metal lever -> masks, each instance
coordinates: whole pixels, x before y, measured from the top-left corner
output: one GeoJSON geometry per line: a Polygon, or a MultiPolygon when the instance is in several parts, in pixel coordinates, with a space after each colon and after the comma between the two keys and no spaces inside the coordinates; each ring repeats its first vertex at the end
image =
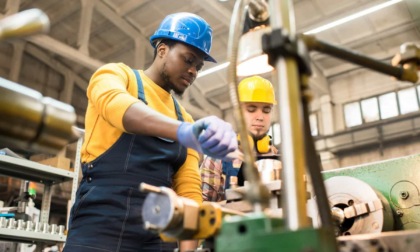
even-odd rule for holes
{"type": "Polygon", "coordinates": [[[38,33],[44,33],[49,31],[50,26],[50,22],[48,16],[44,12],[39,9],[30,9],[11,15],[0,20],[0,40],[26,36],[31,35],[38,33]]]}

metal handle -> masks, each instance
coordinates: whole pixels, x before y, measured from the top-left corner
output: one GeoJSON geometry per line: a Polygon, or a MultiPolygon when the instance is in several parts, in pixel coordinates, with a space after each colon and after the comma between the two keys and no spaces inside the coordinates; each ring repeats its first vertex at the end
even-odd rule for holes
{"type": "Polygon", "coordinates": [[[39,9],[30,9],[9,16],[1,20],[0,21],[0,40],[26,36],[31,35],[42,32],[48,32],[50,27],[50,22],[48,16],[44,12],[39,9]]]}

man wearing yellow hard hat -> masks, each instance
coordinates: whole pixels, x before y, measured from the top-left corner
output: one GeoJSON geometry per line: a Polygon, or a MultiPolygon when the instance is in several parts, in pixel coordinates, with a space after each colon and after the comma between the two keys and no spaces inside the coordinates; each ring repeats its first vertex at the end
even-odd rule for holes
{"type": "MultiPolygon", "coordinates": [[[[267,134],[271,124],[273,107],[276,103],[274,88],[270,81],[259,76],[253,76],[244,79],[239,83],[238,88],[239,99],[241,105],[250,139],[252,138],[253,147],[257,157],[266,156],[271,156],[279,152],[271,143],[271,137],[267,134]]],[[[230,187],[231,178],[238,177],[238,185],[242,186],[244,181],[243,174],[239,172],[242,164],[242,160],[234,160],[229,162],[216,159],[206,156],[201,164],[200,169],[202,181],[203,200],[208,201],[220,201],[225,199],[224,191],[230,187]]]]}

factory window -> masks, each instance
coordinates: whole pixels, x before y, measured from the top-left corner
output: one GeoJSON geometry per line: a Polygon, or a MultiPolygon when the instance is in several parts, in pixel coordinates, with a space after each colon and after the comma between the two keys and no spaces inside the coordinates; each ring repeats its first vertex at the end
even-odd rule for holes
{"type": "Polygon", "coordinates": [[[393,92],[391,93],[387,93],[379,96],[379,103],[381,119],[385,119],[393,117],[398,116],[399,112],[398,111],[398,106],[396,98],[396,94],[397,93],[393,92]]]}
{"type": "Polygon", "coordinates": [[[317,114],[313,113],[311,115],[310,113],[309,119],[311,131],[311,135],[313,136],[317,136],[319,134],[318,129],[318,119],[317,114]]]}
{"type": "Polygon", "coordinates": [[[363,121],[365,123],[376,121],[380,119],[379,112],[378,101],[377,97],[375,97],[371,98],[365,99],[361,101],[361,107],[362,111],[363,121]]]}
{"type": "Polygon", "coordinates": [[[410,88],[409,88],[398,91],[398,100],[401,114],[405,114],[419,110],[419,106],[417,98],[416,90],[414,87],[410,88]]]}
{"type": "Polygon", "coordinates": [[[348,103],[344,105],[344,111],[345,123],[347,127],[351,127],[379,120],[380,119],[386,119],[409,113],[415,112],[420,110],[420,84],[418,86],[400,90],[396,92],[391,92],[358,101],[348,103]]]}
{"type": "Polygon", "coordinates": [[[362,123],[362,119],[360,106],[359,102],[350,102],[352,103],[345,104],[344,107],[344,111],[345,123],[347,127],[351,127],[359,125],[363,124],[362,123]]]}
{"type": "Polygon", "coordinates": [[[281,134],[280,127],[280,123],[276,123],[272,124],[269,130],[268,134],[272,136],[273,144],[276,146],[280,145],[281,141],[281,134]]]}

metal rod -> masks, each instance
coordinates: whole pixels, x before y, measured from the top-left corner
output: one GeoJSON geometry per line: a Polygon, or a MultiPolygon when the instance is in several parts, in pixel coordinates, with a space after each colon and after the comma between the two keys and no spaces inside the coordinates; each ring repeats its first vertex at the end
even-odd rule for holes
{"type": "MultiPolygon", "coordinates": [[[[302,35],[302,37],[309,50],[313,50],[327,54],[334,57],[365,67],[378,72],[392,76],[400,80],[404,80],[416,83],[417,80],[411,80],[413,75],[405,74],[405,70],[401,67],[396,67],[386,63],[381,62],[353,51],[338,47],[319,40],[314,37],[315,36],[302,35]]],[[[416,75],[413,76],[416,77],[416,75]]]]}
{"type": "Polygon", "coordinates": [[[247,215],[243,212],[236,210],[223,207],[221,207],[221,211],[225,214],[236,215],[240,216],[244,216],[247,215]]]}
{"type": "MultiPolygon", "coordinates": [[[[280,119],[281,123],[282,149],[282,166],[283,164],[282,176],[284,184],[285,196],[283,199],[283,211],[285,218],[287,229],[294,230],[311,226],[306,211],[306,191],[304,177],[306,160],[305,156],[304,141],[303,118],[299,83],[297,61],[293,58],[289,58],[279,57],[275,65],[278,77],[280,81],[278,90],[280,119]]],[[[271,11],[270,24],[273,30],[280,28],[288,32],[291,36],[295,36],[295,28],[292,4],[290,0],[283,0],[281,1],[269,1],[270,11],[271,11]]]]}
{"type": "Polygon", "coordinates": [[[244,154],[244,170],[245,176],[249,184],[245,196],[254,208],[255,211],[260,211],[267,207],[269,202],[269,193],[267,188],[261,182],[258,171],[255,167],[255,161],[254,154],[248,139],[248,132],[245,121],[239,101],[237,86],[237,75],[236,68],[239,39],[244,25],[245,14],[244,10],[246,2],[245,0],[236,0],[234,8],[229,31],[228,50],[228,57],[230,64],[227,69],[228,73],[228,80],[230,96],[234,112],[234,118],[235,118],[241,140],[241,149],[244,154]]]}
{"type": "Polygon", "coordinates": [[[142,192],[155,193],[160,194],[162,193],[162,189],[159,187],[154,186],[149,184],[143,183],[141,183],[139,187],[139,190],[142,192]]]}
{"type": "Polygon", "coordinates": [[[11,15],[0,20],[0,40],[21,37],[35,34],[40,33],[45,33],[49,31],[50,26],[50,22],[48,16],[44,12],[39,9],[30,9],[11,15]]]}
{"type": "Polygon", "coordinates": [[[307,97],[303,97],[302,100],[304,117],[305,141],[306,152],[305,153],[307,157],[307,169],[311,179],[312,183],[313,190],[316,196],[316,201],[321,223],[322,227],[329,229],[333,229],[333,219],[329,203],[323,178],[321,173],[322,169],[321,161],[317,154],[315,147],[314,141],[312,136],[310,127],[308,105],[307,97]]]}

